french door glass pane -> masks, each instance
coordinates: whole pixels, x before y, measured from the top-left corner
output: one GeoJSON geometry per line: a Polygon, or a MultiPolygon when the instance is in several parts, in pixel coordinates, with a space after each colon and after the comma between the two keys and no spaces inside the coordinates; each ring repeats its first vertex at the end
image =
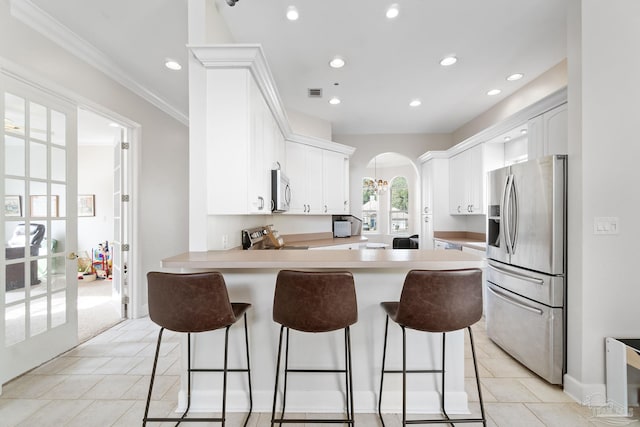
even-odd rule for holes
{"type": "Polygon", "coordinates": [[[48,304],[46,296],[44,297],[36,298],[31,300],[30,305],[30,336],[34,336],[46,332],[47,328],[47,315],[48,309],[47,304],[48,304]]]}
{"type": "Polygon", "coordinates": [[[30,146],[30,177],[38,179],[47,179],[47,148],[46,144],[31,141],[30,146]]]}
{"type": "Polygon", "coordinates": [[[5,134],[5,172],[7,175],[20,176],[25,176],[25,146],[24,139],[11,136],[5,134]]]}
{"type": "Polygon", "coordinates": [[[52,147],[51,150],[51,179],[57,181],[63,181],[67,178],[65,177],[66,171],[66,153],[64,149],[52,147]]]}
{"type": "Polygon", "coordinates": [[[67,320],[66,293],[65,291],[60,291],[60,292],[51,293],[51,328],[65,324],[67,320]]]}
{"type": "Polygon", "coordinates": [[[47,108],[37,103],[31,102],[30,105],[30,130],[29,135],[31,139],[38,139],[42,141],[46,141],[48,132],[47,113],[47,108]]]}
{"type": "Polygon", "coordinates": [[[5,95],[5,129],[9,132],[21,135],[25,135],[25,101],[23,98],[7,93],[5,95]]]}
{"type": "Polygon", "coordinates": [[[26,305],[24,302],[5,307],[5,345],[10,346],[25,340],[26,320],[26,305]]]}
{"type": "Polygon", "coordinates": [[[51,141],[53,144],[65,146],[66,144],[66,117],[64,114],[54,110],[51,110],[51,141]]]}

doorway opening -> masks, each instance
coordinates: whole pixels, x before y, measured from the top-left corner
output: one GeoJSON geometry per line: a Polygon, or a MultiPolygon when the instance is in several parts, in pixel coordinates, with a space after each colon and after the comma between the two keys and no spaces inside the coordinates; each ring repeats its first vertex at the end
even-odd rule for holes
{"type": "Polygon", "coordinates": [[[124,225],[119,213],[119,201],[115,198],[122,184],[119,174],[113,172],[120,167],[118,155],[122,141],[127,139],[130,130],[109,118],[85,109],[78,109],[78,243],[77,247],[78,265],[78,339],[81,343],[117,324],[126,317],[123,306],[121,292],[114,291],[117,271],[114,272],[114,259],[121,259],[119,243],[123,234],[122,228],[124,225]]]}

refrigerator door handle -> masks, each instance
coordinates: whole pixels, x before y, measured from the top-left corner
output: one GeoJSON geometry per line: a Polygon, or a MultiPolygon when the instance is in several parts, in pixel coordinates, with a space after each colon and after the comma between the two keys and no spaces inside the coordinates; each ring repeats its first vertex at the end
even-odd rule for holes
{"type": "Polygon", "coordinates": [[[539,315],[543,315],[543,311],[537,308],[527,305],[515,300],[512,298],[502,293],[497,291],[491,287],[487,287],[487,290],[497,297],[508,303],[523,309],[539,315]]]}
{"type": "Polygon", "coordinates": [[[507,254],[510,255],[512,254],[511,245],[510,222],[510,191],[513,175],[507,175],[505,184],[503,190],[502,201],[501,222],[500,226],[502,227],[502,230],[505,241],[507,254]]]}
{"type": "Polygon", "coordinates": [[[497,267],[493,265],[489,264],[488,266],[489,268],[498,272],[501,274],[511,277],[515,279],[526,281],[540,286],[544,285],[544,280],[533,277],[522,275],[497,267]]]}
{"type": "MultiPolygon", "coordinates": [[[[510,218],[509,224],[511,227],[511,219],[513,219],[513,233],[511,241],[511,255],[515,254],[516,247],[518,238],[518,218],[519,214],[518,205],[518,198],[516,184],[515,176],[513,174],[512,176],[510,192],[510,206],[509,211],[513,218],[510,218]]],[[[510,234],[511,237],[511,231],[510,234]]]]}

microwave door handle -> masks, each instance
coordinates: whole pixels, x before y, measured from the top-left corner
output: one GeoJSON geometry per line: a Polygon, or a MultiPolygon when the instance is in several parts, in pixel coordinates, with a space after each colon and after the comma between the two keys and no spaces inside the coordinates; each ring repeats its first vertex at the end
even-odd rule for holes
{"type": "Polygon", "coordinates": [[[489,287],[486,289],[497,297],[510,304],[539,315],[543,315],[543,311],[537,308],[529,306],[514,299],[502,293],[495,290],[491,287],[489,287]]]}
{"type": "Polygon", "coordinates": [[[286,204],[289,205],[291,201],[291,189],[289,185],[287,184],[285,188],[285,190],[284,195],[286,204]]]}

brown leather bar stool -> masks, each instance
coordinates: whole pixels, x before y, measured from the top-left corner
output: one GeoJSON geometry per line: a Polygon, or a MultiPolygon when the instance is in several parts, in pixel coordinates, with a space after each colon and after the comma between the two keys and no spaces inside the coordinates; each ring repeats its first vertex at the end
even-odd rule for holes
{"type": "Polygon", "coordinates": [[[227,372],[247,372],[250,409],[243,426],[246,426],[252,411],[252,395],[246,310],[251,306],[247,303],[230,303],[225,282],[222,274],[215,272],[188,274],[178,274],[158,272],[147,273],[149,315],[152,321],[160,326],[150,383],[143,421],[143,427],[148,422],[178,421],[176,425],[183,421],[196,422],[220,422],[224,427],[226,416],[227,372]],[[148,417],[150,403],[162,336],[165,329],[177,332],[187,333],[187,376],[188,380],[187,407],[180,418],[156,418],[148,417]],[[223,372],[223,396],[221,418],[186,418],[191,402],[191,377],[193,372],[223,372]],[[224,366],[220,369],[200,369],[191,367],[191,333],[217,330],[225,327],[224,366]],[[227,365],[228,355],[228,340],[229,328],[238,321],[243,316],[244,321],[247,368],[229,369],[227,365]]]}
{"type": "Polygon", "coordinates": [[[354,280],[351,272],[310,272],[283,270],[277,275],[273,308],[273,320],[281,325],[280,332],[272,413],[271,426],[275,423],[343,423],[354,426],[350,328],[357,320],[357,304],[354,280]],[[286,406],[287,378],[289,373],[345,373],[345,397],[346,419],[284,419],[286,406]],[[289,355],[289,339],[290,329],[303,332],[319,333],[344,329],[345,337],[345,369],[290,369],[288,365],[289,355]],[[283,333],[286,328],[286,341],[284,375],[284,386],[280,419],[275,416],[282,347],[283,333]]]}
{"type": "Polygon", "coordinates": [[[378,411],[383,427],[384,423],[381,410],[384,373],[401,373],[403,377],[402,425],[413,424],[448,424],[480,422],[486,427],[486,422],[471,328],[482,316],[482,272],[479,268],[441,271],[413,270],[406,275],[399,302],[382,302],[381,304],[387,315],[386,319],[378,411]],[[481,418],[451,419],[445,411],[445,333],[459,330],[464,328],[468,330],[480,404],[481,418]],[[430,420],[406,420],[406,377],[406,373],[441,373],[441,410],[446,419],[430,420]],[[406,370],[406,328],[433,333],[442,333],[442,368],[433,370],[406,370]],[[402,370],[385,370],[385,364],[389,318],[401,326],[403,339],[403,363],[402,370]]]}

